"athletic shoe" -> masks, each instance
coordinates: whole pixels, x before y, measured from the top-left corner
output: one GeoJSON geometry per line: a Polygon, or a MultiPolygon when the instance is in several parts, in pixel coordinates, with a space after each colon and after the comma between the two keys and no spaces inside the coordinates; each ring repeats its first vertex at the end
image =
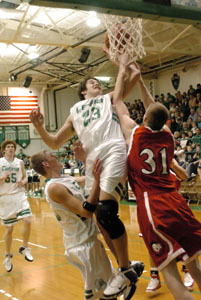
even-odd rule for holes
{"type": "Polygon", "coordinates": [[[189,290],[193,290],[194,280],[191,276],[189,272],[184,272],[184,286],[189,290]]]}
{"type": "Polygon", "coordinates": [[[130,267],[134,269],[134,270],[137,274],[137,275],[139,278],[142,274],[145,266],[143,262],[139,261],[130,261],[130,267]]]}
{"type": "Polygon", "coordinates": [[[24,246],[20,247],[19,252],[20,254],[24,255],[25,259],[30,262],[32,262],[34,260],[31,254],[30,249],[31,248],[26,247],[22,247],[24,246]]]}
{"type": "Polygon", "coordinates": [[[13,267],[12,260],[13,255],[11,254],[6,254],[6,257],[3,263],[7,272],[11,272],[13,267]]]}
{"type": "Polygon", "coordinates": [[[131,268],[124,270],[126,271],[121,271],[119,268],[117,275],[111,281],[107,286],[103,294],[105,298],[108,298],[115,297],[123,293],[123,292],[128,286],[135,285],[138,279],[137,273],[136,273],[134,269],[130,267],[131,268]]]}
{"type": "Polygon", "coordinates": [[[131,284],[133,285],[129,286],[124,290],[123,295],[120,296],[120,300],[130,300],[134,294],[136,290],[136,284],[131,284]]]}
{"type": "Polygon", "coordinates": [[[146,290],[146,292],[153,292],[157,290],[161,287],[160,278],[158,277],[151,277],[147,287],[146,290]]]}

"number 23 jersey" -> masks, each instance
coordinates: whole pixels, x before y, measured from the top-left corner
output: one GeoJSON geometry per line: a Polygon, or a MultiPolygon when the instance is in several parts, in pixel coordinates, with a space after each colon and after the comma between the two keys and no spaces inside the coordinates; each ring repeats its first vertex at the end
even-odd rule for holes
{"type": "Polygon", "coordinates": [[[164,130],[158,131],[152,131],[150,128],[142,126],[136,126],[133,130],[129,147],[128,154],[128,162],[129,178],[129,182],[137,197],[137,198],[144,195],[142,194],[146,191],[150,194],[160,193],[159,192],[161,188],[161,192],[167,192],[175,189],[175,177],[170,171],[170,165],[172,161],[174,154],[174,142],[172,134],[168,131],[164,130]]]}
{"type": "Polygon", "coordinates": [[[84,148],[87,153],[91,152],[94,148],[103,143],[107,141],[111,144],[113,139],[115,140],[115,143],[121,142],[125,144],[124,138],[121,130],[118,117],[114,107],[112,106],[110,94],[98,96],[96,98],[83,100],[77,103],[72,107],[70,112],[72,120],[73,126],[84,148]]]}

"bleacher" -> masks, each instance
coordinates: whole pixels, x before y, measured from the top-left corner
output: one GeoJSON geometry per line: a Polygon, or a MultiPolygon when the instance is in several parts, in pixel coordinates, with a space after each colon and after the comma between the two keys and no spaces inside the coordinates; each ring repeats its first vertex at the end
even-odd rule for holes
{"type": "Polygon", "coordinates": [[[197,175],[189,181],[183,181],[181,184],[180,191],[179,191],[182,195],[187,201],[190,204],[197,204],[197,205],[201,204],[201,180],[199,176],[197,175]]]}

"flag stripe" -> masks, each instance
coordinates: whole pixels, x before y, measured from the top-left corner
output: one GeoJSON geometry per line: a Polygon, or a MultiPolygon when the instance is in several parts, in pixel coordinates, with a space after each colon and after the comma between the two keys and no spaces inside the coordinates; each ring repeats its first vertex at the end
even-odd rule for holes
{"type": "Polygon", "coordinates": [[[38,97],[36,96],[0,96],[0,124],[4,124],[25,123],[30,123],[29,115],[32,109],[34,109],[38,108],[38,97]]]}

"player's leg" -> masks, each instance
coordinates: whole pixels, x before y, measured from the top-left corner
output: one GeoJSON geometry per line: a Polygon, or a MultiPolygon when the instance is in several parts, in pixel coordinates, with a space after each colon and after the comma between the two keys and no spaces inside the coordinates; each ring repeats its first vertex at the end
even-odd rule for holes
{"type": "Polygon", "coordinates": [[[99,201],[97,208],[97,217],[98,221],[107,232],[111,240],[114,247],[119,265],[119,269],[117,275],[107,286],[104,292],[104,297],[109,297],[116,296],[120,294],[125,290],[127,286],[137,283],[138,278],[137,274],[133,268],[130,268],[130,263],[128,257],[127,240],[127,236],[124,225],[118,216],[118,204],[114,199],[108,200],[99,201]],[[118,289],[120,285],[121,289],[118,289]]]}
{"type": "Polygon", "coordinates": [[[199,288],[199,289],[201,293],[201,264],[199,260],[197,259],[194,260],[187,264],[187,267],[192,277],[193,277],[197,284],[199,288]]]}
{"type": "Polygon", "coordinates": [[[195,299],[193,297],[188,290],[184,286],[180,276],[177,267],[176,262],[177,261],[173,260],[161,271],[163,275],[165,282],[170,291],[174,297],[175,300],[191,300],[195,299]]]}
{"type": "Polygon", "coordinates": [[[184,277],[184,284],[187,289],[191,291],[193,290],[194,282],[194,280],[191,275],[188,269],[185,265],[182,264],[182,270],[184,277]]]}
{"type": "Polygon", "coordinates": [[[28,243],[30,235],[31,229],[31,222],[32,218],[30,217],[26,217],[24,218],[23,219],[23,227],[22,231],[23,243],[22,247],[20,247],[19,252],[20,253],[24,256],[26,260],[32,262],[33,260],[33,256],[31,254],[30,248],[28,247],[28,243]]]}
{"type": "Polygon", "coordinates": [[[116,251],[108,233],[98,221],[98,220],[96,217],[98,227],[100,231],[103,236],[106,243],[112,253],[116,259],[116,260],[118,264],[118,260],[117,256],[116,251]]]}
{"type": "Polygon", "coordinates": [[[154,263],[150,255],[149,254],[150,268],[150,279],[146,289],[146,292],[153,292],[159,289],[161,286],[159,274],[159,272],[154,263]]]}
{"type": "Polygon", "coordinates": [[[6,226],[6,230],[4,236],[5,243],[6,255],[4,262],[3,261],[6,270],[7,272],[11,272],[13,266],[12,263],[12,256],[13,256],[11,252],[12,238],[13,231],[14,227],[13,225],[9,226],[6,226]]]}

